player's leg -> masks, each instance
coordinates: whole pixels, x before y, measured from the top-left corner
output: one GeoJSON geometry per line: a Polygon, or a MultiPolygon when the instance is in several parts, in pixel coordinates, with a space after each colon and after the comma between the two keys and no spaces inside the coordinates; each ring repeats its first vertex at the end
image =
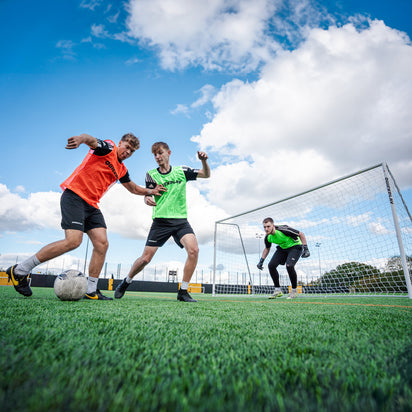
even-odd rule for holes
{"type": "Polygon", "coordinates": [[[123,297],[126,290],[131,283],[134,276],[143,270],[146,265],[149,264],[152,259],[157,251],[159,247],[145,246],[143,253],[139,258],[135,260],[127,276],[123,280],[117,287],[115,291],[115,298],[119,299],[123,297]]]}
{"type": "Polygon", "coordinates": [[[105,259],[109,244],[107,238],[107,232],[106,228],[96,228],[91,230],[87,233],[90,239],[93,246],[92,254],[89,266],[89,276],[96,278],[98,278],[101,272],[105,259]]]}
{"type": "Polygon", "coordinates": [[[291,283],[291,292],[288,297],[288,299],[292,299],[297,297],[297,274],[295,268],[295,266],[301,255],[302,251],[302,247],[296,246],[288,249],[288,256],[286,260],[286,269],[288,273],[291,283]]]}
{"type": "Polygon", "coordinates": [[[277,248],[268,265],[268,269],[273,282],[275,287],[274,292],[268,299],[274,299],[283,295],[280,285],[280,279],[279,274],[277,268],[280,264],[284,264],[285,260],[286,260],[286,256],[285,252],[281,249],[277,248]]]}
{"type": "Polygon", "coordinates": [[[6,271],[12,283],[17,291],[26,296],[30,296],[32,292],[28,284],[27,279],[28,275],[35,266],[57,257],[78,247],[82,243],[83,234],[87,212],[87,208],[97,209],[93,208],[75,193],[69,190],[65,190],[62,195],[60,200],[61,216],[61,226],[65,233],[65,238],[47,245],[34,255],[24,261],[20,264],[10,267],[6,271]]]}
{"type": "Polygon", "coordinates": [[[105,227],[99,227],[88,230],[87,235],[88,235],[93,246],[92,254],[89,266],[88,288],[85,297],[86,299],[97,300],[111,300],[113,299],[103,295],[97,287],[98,279],[105,261],[106,254],[108,249],[107,230],[105,227]]]}
{"type": "Polygon", "coordinates": [[[83,237],[83,232],[78,230],[68,229],[65,232],[65,238],[59,241],[54,242],[42,248],[36,255],[40,263],[43,263],[47,261],[62,255],[68,252],[77,248],[81,245],[83,237]]]}
{"type": "Polygon", "coordinates": [[[160,246],[161,247],[168,239],[172,233],[172,229],[163,224],[160,220],[154,219],[150,228],[143,253],[133,264],[129,272],[129,273],[117,287],[115,291],[115,298],[119,299],[122,298],[126,290],[131,283],[134,276],[143,270],[144,267],[151,261],[160,246]]]}
{"type": "Polygon", "coordinates": [[[40,264],[57,257],[69,251],[77,248],[81,244],[83,235],[82,231],[69,229],[65,231],[65,238],[47,245],[42,248],[35,254],[22,262],[7,269],[6,272],[10,280],[17,292],[25,296],[31,296],[32,292],[27,279],[29,274],[34,268],[40,264]]]}
{"type": "Polygon", "coordinates": [[[193,233],[190,233],[183,236],[180,240],[185,249],[187,253],[187,259],[185,263],[183,277],[183,282],[187,282],[189,283],[197,266],[199,250],[197,239],[193,233]]]}
{"type": "Polygon", "coordinates": [[[188,233],[180,238],[180,242],[186,250],[187,254],[187,258],[185,263],[183,277],[180,289],[179,289],[177,298],[179,301],[192,302],[197,302],[188,294],[188,288],[189,284],[197,265],[199,252],[198,243],[194,233],[188,233]]]}
{"type": "Polygon", "coordinates": [[[145,247],[143,253],[138,259],[136,259],[131,268],[128,275],[129,278],[133,278],[136,274],[140,273],[147,264],[149,264],[154,256],[158,249],[158,247],[146,246],[145,247]]]}

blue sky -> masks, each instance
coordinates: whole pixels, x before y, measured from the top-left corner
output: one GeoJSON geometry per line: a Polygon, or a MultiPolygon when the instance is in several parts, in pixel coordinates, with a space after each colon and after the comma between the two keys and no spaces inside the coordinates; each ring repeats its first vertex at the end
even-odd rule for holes
{"type": "MultiPolygon", "coordinates": [[[[133,181],[143,186],[145,171],[156,166],[149,149],[154,141],[166,140],[172,148],[171,163],[199,167],[195,152],[200,149],[208,151],[212,171],[211,180],[189,183],[190,220],[196,231],[201,247],[199,269],[211,266],[214,221],[281,199],[386,160],[411,207],[412,201],[412,119],[412,46],[412,3],[408,0],[383,1],[217,0],[206,4],[184,0],[129,0],[124,2],[100,0],[42,1],[2,0],[0,4],[0,97],[2,157],[0,176],[0,268],[33,253],[42,246],[61,237],[59,210],[60,184],[81,161],[87,152],[86,146],[71,152],[63,149],[68,137],[85,132],[97,137],[117,140],[129,130],[141,138],[141,148],[126,163],[133,181]]],[[[108,223],[110,247],[106,260],[112,265],[129,265],[141,254],[150,220],[150,210],[120,186],[116,186],[102,200],[101,207],[108,223]]],[[[174,246],[168,245],[156,256],[154,264],[180,267],[185,255],[174,246]]],[[[64,258],[67,265],[85,256],[84,245],[64,258]]]]}

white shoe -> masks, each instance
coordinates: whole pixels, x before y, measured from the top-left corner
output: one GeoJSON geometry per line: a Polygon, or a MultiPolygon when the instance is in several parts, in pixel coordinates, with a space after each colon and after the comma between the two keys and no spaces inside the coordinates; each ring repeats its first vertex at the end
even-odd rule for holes
{"type": "Polygon", "coordinates": [[[286,298],[289,299],[294,299],[298,297],[297,292],[297,291],[292,289],[288,297],[286,298]]]}
{"type": "Polygon", "coordinates": [[[276,291],[268,298],[271,299],[275,299],[275,298],[283,296],[283,295],[282,291],[278,290],[274,290],[276,291]]]}

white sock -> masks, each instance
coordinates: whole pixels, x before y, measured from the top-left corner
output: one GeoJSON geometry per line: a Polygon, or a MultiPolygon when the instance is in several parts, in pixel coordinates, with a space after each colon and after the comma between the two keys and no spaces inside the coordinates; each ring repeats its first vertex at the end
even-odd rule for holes
{"type": "Polygon", "coordinates": [[[126,276],[125,281],[126,279],[126,283],[130,284],[131,283],[133,279],[128,276],[126,276]]]}
{"type": "Polygon", "coordinates": [[[37,255],[34,255],[29,258],[18,264],[14,271],[17,275],[26,275],[30,273],[34,267],[35,267],[40,264],[40,262],[36,256],[37,255]]]}
{"type": "Polygon", "coordinates": [[[87,294],[90,294],[96,292],[97,288],[98,278],[90,277],[89,275],[88,279],[88,283],[87,294]]]}
{"type": "Polygon", "coordinates": [[[189,282],[182,281],[181,284],[181,285],[180,289],[183,290],[187,290],[189,285],[189,282]]]}
{"type": "Polygon", "coordinates": [[[280,292],[281,290],[280,286],[279,288],[277,287],[275,287],[274,291],[276,292],[280,292]]]}

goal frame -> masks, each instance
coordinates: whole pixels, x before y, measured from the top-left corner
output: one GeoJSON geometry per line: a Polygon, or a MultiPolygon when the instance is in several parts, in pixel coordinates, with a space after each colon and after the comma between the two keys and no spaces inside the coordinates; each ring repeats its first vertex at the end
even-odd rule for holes
{"type": "MultiPolygon", "coordinates": [[[[393,193],[398,194],[405,209],[410,221],[412,222],[412,217],[393,176],[386,162],[383,162],[350,174],[292,196],[287,197],[277,201],[222,219],[215,222],[214,239],[213,276],[212,295],[216,297],[216,279],[217,257],[217,239],[218,225],[232,225],[237,227],[242,248],[243,257],[247,271],[250,287],[249,295],[254,295],[254,289],[253,278],[251,273],[242,235],[239,225],[235,223],[227,222],[243,216],[302,196],[337,183],[378,168],[382,168],[383,177],[385,181],[388,198],[392,215],[393,223],[398,245],[401,263],[406,285],[408,298],[412,300],[412,287],[409,270],[402,238],[396,206],[394,202],[393,193]]],[[[360,296],[358,295],[347,295],[350,296],[360,296]]],[[[342,297],[346,294],[340,294],[342,297]]],[[[370,294],[365,296],[374,296],[370,294]]],[[[387,296],[381,294],[378,296],[387,296]]]]}

